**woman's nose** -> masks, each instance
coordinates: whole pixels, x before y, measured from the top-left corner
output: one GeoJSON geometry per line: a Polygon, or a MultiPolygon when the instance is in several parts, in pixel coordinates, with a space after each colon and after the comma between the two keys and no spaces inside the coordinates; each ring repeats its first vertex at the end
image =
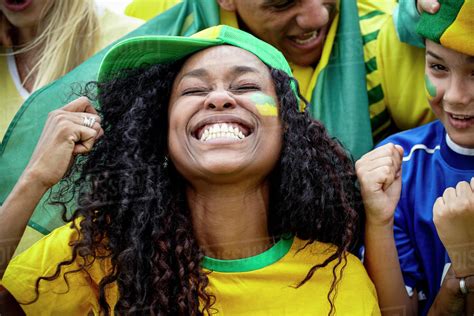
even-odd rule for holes
{"type": "Polygon", "coordinates": [[[217,91],[213,91],[209,93],[207,98],[205,102],[205,107],[209,109],[218,110],[230,109],[235,107],[236,103],[234,98],[227,91],[223,90],[219,90],[217,91]]]}

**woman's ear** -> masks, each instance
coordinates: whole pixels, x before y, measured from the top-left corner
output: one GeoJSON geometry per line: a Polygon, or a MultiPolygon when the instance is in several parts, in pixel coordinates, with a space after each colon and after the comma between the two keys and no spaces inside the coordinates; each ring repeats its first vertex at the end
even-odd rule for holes
{"type": "Polygon", "coordinates": [[[217,0],[217,2],[222,9],[226,11],[230,11],[232,12],[236,11],[236,7],[234,1],[235,0],[217,0]]]}

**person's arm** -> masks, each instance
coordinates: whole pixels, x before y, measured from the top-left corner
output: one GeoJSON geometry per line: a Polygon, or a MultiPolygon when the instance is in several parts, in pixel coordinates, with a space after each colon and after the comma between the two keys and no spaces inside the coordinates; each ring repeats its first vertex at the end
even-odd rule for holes
{"type": "Polygon", "coordinates": [[[467,315],[473,315],[474,297],[474,287],[473,289],[474,278],[474,178],[472,178],[470,183],[463,181],[459,182],[455,188],[447,188],[444,192],[442,196],[437,199],[433,207],[433,220],[439,236],[448,253],[452,264],[433,305],[430,311],[432,315],[461,315],[465,313],[467,315]],[[466,295],[462,294],[460,290],[460,279],[465,277],[466,283],[466,288],[471,292],[466,295]]]}
{"type": "Polygon", "coordinates": [[[82,154],[89,152],[96,140],[103,132],[100,125],[100,118],[90,103],[87,98],[79,98],[62,108],[50,113],[49,117],[30,161],[14,188],[0,209],[0,254],[0,278],[1,278],[14,252],[30,218],[36,206],[46,191],[59,181],[64,175],[73,161],[75,155],[82,154]],[[84,126],[84,116],[95,118],[95,122],[92,128],[84,126]]]}
{"type": "Polygon", "coordinates": [[[474,310],[472,308],[474,293],[474,276],[465,278],[466,286],[470,293],[466,296],[460,291],[459,280],[456,276],[451,266],[444,279],[441,287],[428,313],[429,316],[439,316],[472,315],[474,314],[474,310]]]}
{"type": "Polygon", "coordinates": [[[361,192],[366,213],[364,264],[377,290],[380,307],[383,315],[415,315],[417,310],[417,302],[416,295],[412,297],[408,296],[405,286],[399,262],[397,249],[394,238],[394,213],[400,197],[401,189],[401,166],[403,154],[403,150],[399,145],[387,144],[364,155],[356,164],[357,175],[361,186],[361,192]]]}

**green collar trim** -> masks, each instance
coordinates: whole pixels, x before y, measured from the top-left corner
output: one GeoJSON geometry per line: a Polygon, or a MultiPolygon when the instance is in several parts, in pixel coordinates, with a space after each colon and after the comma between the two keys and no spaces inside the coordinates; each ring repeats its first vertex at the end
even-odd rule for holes
{"type": "Polygon", "coordinates": [[[217,272],[247,272],[260,269],[270,265],[276,262],[286,255],[292,246],[294,237],[290,236],[282,236],[282,238],[274,245],[269,249],[262,253],[251,257],[239,259],[225,260],[212,258],[205,256],[202,262],[202,267],[209,270],[217,272]]]}

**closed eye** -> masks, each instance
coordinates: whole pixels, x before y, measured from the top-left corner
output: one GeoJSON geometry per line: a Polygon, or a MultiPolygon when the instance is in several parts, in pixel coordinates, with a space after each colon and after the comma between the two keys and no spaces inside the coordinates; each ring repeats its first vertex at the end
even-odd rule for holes
{"type": "Polygon", "coordinates": [[[295,4],[295,0],[276,0],[270,1],[272,0],[268,1],[267,0],[266,6],[276,11],[281,11],[285,10],[289,8],[295,4]]]}
{"type": "Polygon", "coordinates": [[[192,89],[187,89],[182,92],[181,95],[185,96],[190,95],[204,95],[208,93],[208,89],[202,88],[190,88],[192,89]]]}
{"type": "Polygon", "coordinates": [[[253,91],[259,91],[261,90],[260,86],[256,85],[244,85],[240,86],[234,87],[231,89],[237,93],[243,93],[253,91]]]}

